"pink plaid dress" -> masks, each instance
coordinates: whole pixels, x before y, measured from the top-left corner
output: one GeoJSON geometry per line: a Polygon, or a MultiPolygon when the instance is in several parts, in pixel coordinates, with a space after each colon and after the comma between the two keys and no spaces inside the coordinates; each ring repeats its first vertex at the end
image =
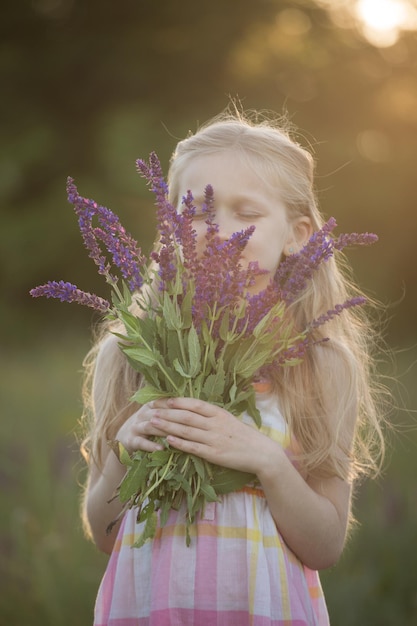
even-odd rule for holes
{"type": "MultiPolygon", "coordinates": [[[[138,549],[131,547],[140,534],[141,528],[136,522],[134,510],[127,511],[119,531],[118,536],[97,596],[94,626],[324,626],[330,624],[318,574],[304,566],[286,545],[277,529],[261,489],[248,488],[222,496],[221,502],[208,504],[203,519],[198,519],[191,529],[191,546],[186,546],[183,512],[172,511],[165,526],[157,531],[156,538],[138,549]]],[[[274,397],[267,393],[257,393],[257,403],[262,415],[262,431],[279,442],[290,453],[290,435],[274,397]]]]}

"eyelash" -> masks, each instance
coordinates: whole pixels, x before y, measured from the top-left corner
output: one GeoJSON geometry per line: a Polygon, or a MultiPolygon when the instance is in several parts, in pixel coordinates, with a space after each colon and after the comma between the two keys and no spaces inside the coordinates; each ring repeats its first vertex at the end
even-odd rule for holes
{"type": "MultiPolygon", "coordinates": [[[[235,215],[237,218],[242,220],[249,221],[256,220],[259,216],[259,214],[255,213],[236,212],[235,215]]],[[[205,221],[208,217],[206,213],[196,213],[193,218],[193,221],[205,221]]]]}
{"type": "Polygon", "coordinates": [[[243,212],[237,212],[237,214],[240,218],[245,219],[255,219],[259,217],[259,214],[257,213],[243,212]]]}
{"type": "Polygon", "coordinates": [[[196,212],[193,217],[193,221],[201,221],[206,220],[208,216],[206,213],[200,212],[196,212]]]}

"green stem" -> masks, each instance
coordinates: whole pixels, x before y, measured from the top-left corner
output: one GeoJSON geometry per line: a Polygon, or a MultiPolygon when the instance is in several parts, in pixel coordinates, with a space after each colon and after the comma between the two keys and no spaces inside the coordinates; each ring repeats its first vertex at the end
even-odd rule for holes
{"type": "MultiPolygon", "coordinates": [[[[164,375],[171,385],[173,389],[177,392],[178,390],[176,385],[165,369],[163,365],[160,361],[156,362],[160,370],[164,375]]],[[[147,343],[143,337],[141,335],[141,339],[144,345],[148,350],[152,351],[152,350],[151,346],[147,343]]]]}
{"type": "Polygon", "coordinates": [[[149,495],[153,491],[163,482],[170,469],[173,458],[175,454],[175,451],[173,451],[170,456],[166,464],[163,472],[160,476],[158,480],[152,485],[144,495],[142,498],[142,502],[143,500],[144,502],[149,495]]]}
{"type": "MultiPolygon", "coordinates": [[[[216,315],[217,303],[218,302],[215,302],[211,323],[209,330],[209,334],[211,338],[214,325],[216,315]]],[[[203,372],[207,371],[206,370],[206,367],[208,355],[209,347],[209,343],[207,343],[205,351],[203,361],[203,372]]]]}
{"type": "Polygon", "coordinates": [[[121,303],[123,300],[123,296],[119,288],[117,283],[111,280],[109,280],[109,281],[119,300],[121,303]]]}
{"type": "MultiPolygon", "coordinates": [[[[181,355],[183,363],[184,368],[186,368],[186,364],[187,360],[183,340],[183,334],[181,330],[177,329],[177,335],[180,347],[181,355]]],[[[189,397],[194,397],[193,392],[193,387],[191,378],[188,379],[189,397]]]]}

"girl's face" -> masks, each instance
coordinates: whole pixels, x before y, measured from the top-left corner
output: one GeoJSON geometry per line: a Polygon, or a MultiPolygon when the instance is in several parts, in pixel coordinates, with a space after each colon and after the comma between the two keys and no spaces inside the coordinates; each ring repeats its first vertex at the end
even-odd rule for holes
{"type": "Polygon", "coordinates": [[[207,184],[211,184],[214,191],[214,203],[215,221],[219,227],[219,236],[223,239],[227,239],[235,232],[240,231],[254,224],[255,230],[242,254],[242,261],[244,265],[256,260],[260,268],[268,272],[257,277],[254,291],[258,292],[266,287],[277,268],[283,253],[288,255],[290,246],[296,241],[292,225],[288,221],[286,208],[282,201],[278,192],[267,187],[252,169],[231,150],[214,154],[196,157],[187,166],[179,176],[178,183],[180,200],[190,189],[193,195],[196,212],[194,227],[197,233],[197,250],[204,250],[204,237],[206,232],[205,215],[201,210],[204,200],[204,190],[207,184]]]}

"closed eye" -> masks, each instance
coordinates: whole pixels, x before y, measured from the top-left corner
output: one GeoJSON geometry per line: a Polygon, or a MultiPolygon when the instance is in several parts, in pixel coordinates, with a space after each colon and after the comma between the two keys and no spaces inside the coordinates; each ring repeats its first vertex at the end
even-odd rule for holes
{"type": "Polygon", "coordinates": [[[245,211],[241,210],[243,211],[236,211],[235,215],[240,219],[246,220],[249,221],[253,221],[258,219],[262,216],[259,212],[249,211],[245,211]]]}
{"type": "Polygon", "coordinates": [[[207,212],[203,212],[197,209],[193,217],[193,221],[203,221],[207,219],[208,217],[208,216],[207,212]]]}

